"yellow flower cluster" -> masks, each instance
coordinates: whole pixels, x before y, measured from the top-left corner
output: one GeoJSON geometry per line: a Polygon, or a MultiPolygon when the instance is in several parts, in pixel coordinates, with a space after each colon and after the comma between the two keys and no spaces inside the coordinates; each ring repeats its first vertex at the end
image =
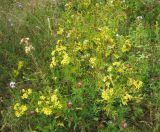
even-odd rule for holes
{"type": "Polygon", "coordinates": [[[32,89],[30,88],[28,89],[24,90],[26,89],[22,89],[22,93],[23,93],[21,97],[23,99],[27,99],[29,96],[30,95],[32,94],[32,89]]]}
{"type": "Polygon", "coordinates": [[[122,52],[126,52],[130,50],[131,49],[131,45],[129,41],[130,40],[126,40],[125,44],[122,46],[122,52]]]}
{"type": "Polygon", "coordinates": [[[55,112],[54,111],[54,110],[59,109],[63,108],[62,107],[62,106],[57,96],[56,91],[53,93],[48,97],[44,96],[45,95],[40,96],[38,103],[38,107],[34,110],[38,113],[42,113],[46,115],[50,115],[55,112]]]}
{"type": "Polygon", "coordinates": [[[107,69],[108,72],[111,72],[113,68],[112,66],[109,66],[107,69]]]}
{"type": "Polygon", "coordinates": [[[116,44],[114,40],[109,33],[110,31],[108,27],[106,26],[102,27],[99,28],[100,32],[100,37],[103,41],[107,42],[105,44],[107,43],[107,47],[110,49],[114,48],[116,45],[116,44]]]}
{"type": "Polygon", "coordinates": [[[50,66],[52,68],[56,66],[56,61],[55,57],[52,57],[52,60],[50,66]]]}
{"type": "Polygon", "coordinates": [[[117,72],[122,73],[124,72],[126,68],[124,64],[120,62],[114,62],[113,65],[115,67],[117,72]]]}
{"type": "Polygon", "coordinates": [[[55,51],[52,53],[54,56],[54,52],[59,52],[60,53],[66,51],[66,47],[62,45],[62,41],[60,39],[57,43],[55,51]]]}
{"type": "Polygon", "coordinates": [[[91,0],[83,0],[83,4],[86,6],[89,6],[91,4],[91,0]]]}
{"type": "Polygon", "coordinates": [[[62,35],[64,31],[64,29],[60,27],[57,32],[58,35],[62,35]]]}
{"type": "Polygon", "coordinates": [[[51,69],[52,68],[56,66],[59,61],[58,60],[59,58],[63,58],[62,59],[60,62],[61,65],[68,65],[70,62],[70,58],[67,52],[66,53],[67,48],[66,47],[62,45],[62,41],[60,39],[57,43],[55,50],[52,51],[52,60],[50,64],[51,69]]]}
{"type": "Polygon", "coordinates": [[[24,61],[19,61],[18,64],[18,69],[16,70],[21,70],[22,69],[24,65],[24,61]]]}
{"type": "Polygon", "coordinates": [[[113,95],[113,88],[108,89],[104,90],[103,90],[101,98],[102,96],[103,100],[107,101],[111,100],[110,99],[113,95]]]}
{"type": "Polygon", "coordinates": [[[79,42],[74,44],[73,47],[74,47],[73,51],[75,52],[82,51],[86,51],[84,50],[88,49],[88,45],[87,45],[89,42],[89,40],[84,40],[83,43],[81,43],[79,42]]]}
{"type": "MultiPolygon", "coordinates": [[[[76,3],[78,12],[74,13],[73,9],[75,3],[72,1],[67,2],[65,6],[66,13],[69,12],[71,13],[68,18],[66,22],[59,23],[60,27],[57,32],[57,43],[54,48],[52,52],[52,60],[50,65],[53,69],[54,74],[53,75],[53,80],[55,76],[60,77],[61,75],[56,72],[60,71],[66,80],[71,80],[76,76],[79,78],[88,77],[94,81],[95,88],[102,88],[101,98],[105,105],[107,101],[106,110],[111,104],[113,107],[112,102],[119,104],[120,101],[122,105],[127,105],[131,100],[135,102],[135,98],[142,92],[134,89],[138,89],[142,86],[142,82],[137,80],[130,80],[130,83],[127,83],[128,77],[134,77],[134,67],[132,64],[132,57],[124,57],[127,52],[131,50],[132,47],[130,39],[128,36],[118,35],[119,29],[115,26],[112,28],[110,28],[110,23],[109,25],[97,23],[87,25],[88,16],[86,20],[86,16],[82,13],[78,11],[87,6],[84,5],[90,5],[90,0],[83,0],[76,3]],[[64,67],[62,66],[70,64],[69,67],[62,68],[64,67]],[[78,22],[80,24],[77,26],[78,22]]],[[[40,97],[36,111],[42,113],[46,115],[50,115],[54,113],[55,108],[52,102],[58,102],[55,95],[55,101],[51,101],[51,97],[42,96],[40,97]]],[[[94,5],[98,14],[98,17],[108,22],[109,18],[105,17],[103,13],[99,14],[103,8],[107,11],[102,3],[95,2],[94,5]]],[[[57,82],[61,80],[57,80],[57,82]]]]}
{"type": "Polygon", "coordinates": [[[15,113],[16,117],[20,117],[21,116],[27,111],[27,106],[25,105],[21,105],[20,103],[16,103],[14,106],[15,113]]]}
{"type": "Polygon", "coordinates": [[[129,104],[128,103],[132,98],[132,96],[128,94],[127,94],[120,100],[122,100],[122,104],[125,105],[129,104]]]}
{"type": "Polygon", "coordinates": [[[121,64],[121,62],[115,62],[114,61],[113,66],[119,67],[121,64]]]}
{"type": "Polygon", "coordinates": [[[91,4],[91,0],[80,0],[82,1],[78,1],[78,5],[82,8],[86,8],[91,4]]]}
{"type": "Polygon", "coordinates": [[[128,86],[132,86],[136,89],[140,89],[143,85],[143,82],[139,80],[135,80],[131,78],[129,78],[127,84],[128,86]]]}
{"type": "Polygon", "coordinates": [[[66,52],[65,52],[63,56],[63,58],[61,62],[62,65],[68,65],[70,61],[70,58],[66,52]]]}
{"type": "Polygon", "coordinates": [[[92,68],[96,66],[96,57],[92,57],[92,59],[91,57],[89,61],[92,67],[92,68]]]}
{"type": "Polygon", "coordinates": [[[50,107],[45,106],[47,107],[42,108],[42,112],[46,115],[51,115],[52,113],[52,108],[50,107]]]}
{"type": "Polygon", "coordinates": [[[103,80],[105,83],[105,87],[106,85],[109,89],[111,82],[113,84],[112,78],[112,74],[105,76],[103,80]]]}
{"type": "Polygon", "coordinates": [[[23,67],[24,65],[24,61],[19,61],[18,64],[18,68],[17,69],[13,71],[15,77],[16,77],[20,74],[19,73],[23,67]]]}

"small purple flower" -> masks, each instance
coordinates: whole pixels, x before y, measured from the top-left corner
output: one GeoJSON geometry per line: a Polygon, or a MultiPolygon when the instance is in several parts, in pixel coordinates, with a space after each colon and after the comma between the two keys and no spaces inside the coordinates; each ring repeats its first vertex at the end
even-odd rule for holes
{"type": "Polygon", "coordinates": [[[14,89],[16,87],[16,83],[14,82],[10,82],[10,87],[14,89]]]}

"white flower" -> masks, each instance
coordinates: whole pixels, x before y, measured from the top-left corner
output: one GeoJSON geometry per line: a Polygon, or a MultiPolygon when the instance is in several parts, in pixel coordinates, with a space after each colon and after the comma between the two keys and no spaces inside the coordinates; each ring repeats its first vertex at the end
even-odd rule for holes
{"type": "Polygon", "coordinates": [[[12,23],[9,25],[12,27],[15,25],[12,23]]]}
{"type": "Polygon", "coordinates": [[[8,22],[12,22],[12,21],[9,17],[8,22]]]}
{"type": "Polygon", "coordinates": [[[20,44],[22,44],[22,43],[26,45],[29,45],[29,40],[31,40],[27,37],[28,38],[23,38],[20,40],[20,44]]]}
{"type": "Polygon", "coordinates": [[[16,5],[18,8],[22,8],[23,7],[22,3],[18,2],[17,1],[16,5]]]}
{"type": "Polygon", "coordinates": [[[137,20],[142,20],[144,18],[141,16],[137,16],[137,20]]]}
{"type": "Polygon", "coordinates": [[[10,82],[10,86],[11,88],[15,88],[16,87],[16,83],[14,82],[10,82]]]}
{"type": "Polygon", "coordinates": [[[35,48],[31,45],[27,46],[25,46],[25,52],[26,54],[30,54],[34,49],[35,48]]]}
{"type": "Polygon", "coordinates": [[[31,41],[30,43],[30,38],[26,37],[27,38],[22,38],[20,42],[20,44],[24,44],[25,50],[26,55],[27,54],[31,54],[32,51],[36,49],[33,47],[31,41]]]}
{"type": "Polygon", "coordinates": [[[111,0],[110,3],[113,4],[113,0],[111,0]]]}
{"type": "Polygon", "coordinates": [[[84,39],[83,44],[88,44],[89,40],[85,40],[84,39]]]}
{"type": "Polygon", "coordinates": [[[120,36],[117,32],[116,37],[120,37],[120,36]]]}

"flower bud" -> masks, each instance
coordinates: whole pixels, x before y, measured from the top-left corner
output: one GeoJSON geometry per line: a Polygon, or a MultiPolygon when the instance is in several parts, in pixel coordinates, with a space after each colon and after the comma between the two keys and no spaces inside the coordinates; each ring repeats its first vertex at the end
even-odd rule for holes
{"type": "Polygon", "coordinates": [[[76,85],[77,88],[81,88],[82,86],[82,82],[78,82],[76,85]]]}
{"type": "Polygon", "coordinates": [[[72,102],[70,101],[67,103],[67,107],[70,108],[73,106],[72,102]]]}
{"type": "Polygon", "coordinates": [[[121,127],[125,129],[127,128],[128,124],[127,125],[126,120],[122,120],[124,121],[121,121],[121,127]]]}

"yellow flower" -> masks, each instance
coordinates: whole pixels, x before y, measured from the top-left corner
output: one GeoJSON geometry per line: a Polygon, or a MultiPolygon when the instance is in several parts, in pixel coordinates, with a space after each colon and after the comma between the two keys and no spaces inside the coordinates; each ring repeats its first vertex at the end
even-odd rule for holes
{"type": "Polygon", "coordinates": [[[113,88],[109,88],[111,89],[103,90],[102,94],[102,98],[106,101],[107,101],[112,97],[113,93],[113,88]]]}
{"type": "Polygon", "coordinates": [[[120,56],[118,54],[114,53],[113,55],[117,60],[120,56]]]}
{"type": "Polygon", "coordinates": [[[122,99],[122,103],[123,105],[127,105],[128,103],[132,98],[132,96],[128,94],[126,94],[122,99]]]}
{"type": "Polygon", "coordinates": [[[30,88],[26,89],[28,90],[22,89],[22,93],[27,93],[29,96],[32,92],[32,89],[30,88]]]}
{"type": "Polygon", "coordinates": [[[113,68],[112,66],[109,66],[107,70],[109,72],[111,72],[113,68]]]}
{"type": "Polygon", "coordinates": [[[62,107],[60,103],[56,94],[52,94],[54,95],[51,95],[51,101],[55,108],[61,108],[62,107]]]}
{"type": "Polygon", "coordinates": [[[53,76],[52,78],[53,80],[57,80],[57,77],[53,76]]]}
{"type": "Polygon", "coordinates": [[[115,47],[115,43],[113,39],[109,36],[106,38],[108,39],[108,43],[109,43],[108,47],[111,49],[115,47]]]}
{"type": "Polygon", "coordinates": [[[41,95],[39,98],[38,103],[38,107],[35,109],[37,113],[42,113],[46,115],[51,115],[53,112],[53,110],[62,108],[62,106],[59,100],[58,99],[57,92],[59,91],[55,90],[54,90],[53,94],[50,90],[49,95],[50,96],[45,97],[47,96],[41,95]]]}
{"type": "Polygon", "coordinates": [[[69,64],[70,60],[70,58],[66,52],[63,56],[63,60],[61,62],[62,65],[66,65],[69,64]]]}
{"type": "Polygon", "coordinates": [[[27,110],[27,106],[25,105],[21,105],[21,109],[23,112],[27,110]]]}
{"type": "Polygon", "coordinates": [[[38,114],[39,110],[37,107],[35,110],[38,114]]]}
{"type": "Polygon", "coordinates": [[[20,117],[21,115],[19,111],[16,111],[15,113],[16,117],[20,117]]]}
{"type": "Polygon", "coordinates": [[[16,103],[14,106],[14,110],[17,110],[20,105],[20,103],[16,103]]]}
{"type": "Polygon", "coordinates": [[[127,84],[128,86],[132,86],[134,82],[134,79],[130,78],[128,78],[127,84]]]}
{"type": "Polygon", "coordinates": [[[13,74],[15,75],[16,78],[19,74],[19,71],[17,70],[13,70],[13,74]]]}
{"type": "Polygon", "coordinates": [[[54,93],[51,97],[51,102],[56,102],[58,99],[56,95],[54,93]]]}
{"type": "Polygon", "coordinates": [[[41,105],[42,103],[42,101],[38,101],[38,105],[41,105]]]}
{"type": "Polygon", "coordinates": [[[64,31],[64,29],[60,27],[58,31],[57,30],[57,34],[62,35],[64,31]]]}
{"type": "Polygon", "coordinates": [[[91,57],[89,61],[93,69],[94,66],[96,66],[96,57],[92,57],[92,59],[91,57]]]}
{"type": "Polygon", "coordinates": [[[54,49],[51,53],[52,56],[54,56],[56,51],[54,49]]]}
{"type": "Polygon", "coordinates": [[[91,0],[83,0],[83,2],[82,2],[85,6],[89,6],[91,2],[91,0]]]}
{"type": "Polygon", "coordinates": [[[122,52],[126,52],[130,50],[131,49],[131,45],[127,39],[125,43],[122,47],[122,52]]]}
{"type": "Polygon", "coordinates": [[[21,98],[23,99],[27,99],[28,98],[31,93],[32,95],[32,89],[28,88],[30,89],[24,90],[26,89],[22,89],[23,96],[22,94],[21,98]]]}
{"type": "Polygon", "coordinates": [[[109,86],[112,82],[112,74],[109,75],[104,77],[103,81],[104,81],[106,86],[109,87],[109,86]]]}
{"type": "Polygon", "coordinates": [[[114,61],[113,66],[117,66],[117,67],[121,65],[121,62],[115,62],[114,61]]]}
{"type": "Polygon", "coordinates": [[[140,89],[142,87],[143,83],[143,82],[139,80],[135,80],[131,78],[129,78],[127,84],[129,86],[133,86],[137,89],[140,89]]]}
{"type": "Polygon", "coordinates": [[[32,94],[32,89],[29,88],[27,91],[28,95],[32,94]]]}
{"type": "Polygon", "coordinates": [[[57,44],[60,45],[61,45],[63,41],[61,40],[57,40],[57,44]]]}
{"type": "Polygon", "coordinates": [[[41,95],[43,96],[40,96],[41,101],[42,100],[45,100],[45,96],[41,95]]]}
{"type": "Polygon", "coordinates": [[[56,50],[57,52],[66,51],[66,47],[61,45],[62,44],[58,44],[57,46],[56,44],[56,50]]]}
{"type": "Polygon", "coordinates": [[[21,105],[18,103],[16,103],[14,107],[16,117],[19,117],[23,115],[26,110],[27,112],[27,106],[25,105],[21,105]]]}
{"type": "Polygon", "coordinates": [[[125,69],[125,65],[123,64],[122,64],[118,67],[117,71],[120,73],[123,73],[125,69]]]}
{"type": "Polygon", "coordinates": [[[59,101],[55,103],[55,106],[59,109],[63,108],[62,107],[62,106],[59,102],[59,101]]]}
{"type": "Polygon", "coordinates": [[[20,97],[23,99],[27,99],[28,98],[28,94],[26,93],[25,93],[20,97]]]}
{"type": "Polygon", "coordinates": [[[52,68],[56,66],[56,61],[55,57],[52,57],[52,60],[50,66],[52,68]]]}
{"type": "Polygon", "coordinates": [[[120,73],[124,72],[124,70],[121,66],[119,69],[118,67],[118,72],[120,73]]]}
{"type": "Polygon", "coordinates": [[[57,126],[64,127],[65,127],[63,122],[59,122],[58,121],[57,126]]]}
{"type": "Polygon", "coordinates": [[[18,64],[18,70],[21,70],[24,65],[24,61],[19,61],[18,64]]]}
{"type": "Polygon", "coordinates": [[[44,103],[49,104],[50,104],[50,101],[47,101],[44,103]]]}
{"type": "Polygon", "coordinates": [[[52,113],[52,109],[48,107],[46,107],[42,109],[43,113],[46,115],[51,115],[52,113]]]}
{"type": "Polygon", "coordinates": [[[25,91],[25,89],[22,89],[23,94],[25,91]]]}
{"type": "Polygon", "coordinates": [[[136,89],[138,89],[142,87],[143,83],[142,81],[137,80],[133,82],[134,85],[136,89]]]}

